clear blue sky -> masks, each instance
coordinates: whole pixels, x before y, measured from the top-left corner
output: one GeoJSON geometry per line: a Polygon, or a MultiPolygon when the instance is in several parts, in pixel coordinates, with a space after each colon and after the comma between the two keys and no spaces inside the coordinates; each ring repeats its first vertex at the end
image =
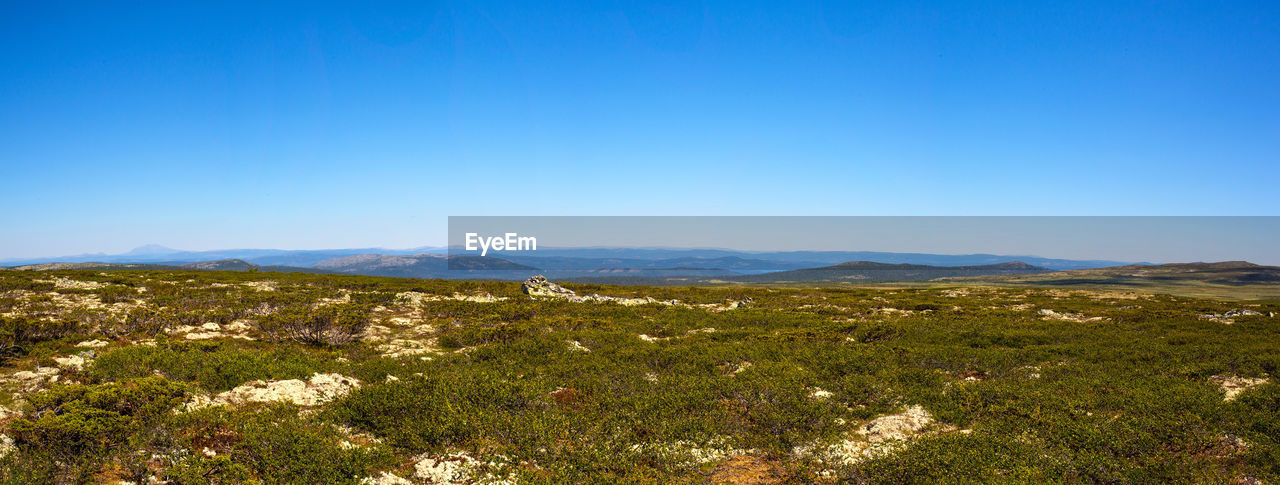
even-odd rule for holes
{"type": "Polygon", "coordinates": [[[304,2],[97,2],[5,2],[0,11],[0,258],[125,250],[148,242],[188,249],[243,247],[311,248],[442,245],[447,215],[1277,215],[1280,207],[1280,5],[1275,2],[1108,2],[1090,2],[662,2],[415,2],[375,7],[304,2]]]}

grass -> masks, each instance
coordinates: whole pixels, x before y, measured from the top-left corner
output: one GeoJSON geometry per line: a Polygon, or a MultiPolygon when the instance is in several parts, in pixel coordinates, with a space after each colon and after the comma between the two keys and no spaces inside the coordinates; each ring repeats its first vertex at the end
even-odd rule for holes
{"type": "Polygon", "coordinates": [[[1280,365],[1280,317],[1280,300],[1233,301],[1152,294],[993,287],[899,288],[636,287],[570,286],[580,291],[702,304],[751,299],[745,308],[723,311],[654,304],[634,306],[528,299],[515,283],[453,282],[351,276],[216,272],[0,272],[0,312],[81,322],[76,333],[20,344],[0,374],[53,365],[53,358],[85,350],[75,344],[111,329],[111,345],[98,349],[82,371],[63,370],[59,382],[28,390],[8,380],[2,399],[25,413],[0,423],[0,431],[15,438],[15,449],[0,460],[0,478],[14,483],[91,482],[151,475],[184,483],[351,483],[385,471],[410,478],[420,458],[465,455],[469,478],[539,483],[705,483],[722,477],[733,456],[750,457],[770,482],[930,483],[935,482],[1107,483],[1152,482],[1232,483],[1241,479],[1280,480],[1280,386],[1275,378],[1226,402],[1211,376],[1271,377],[1280,365]],[[107,399],[93,405],[114,413],[99,423],[91,405],[72,426],[49,412],[50,396],[104,394],[138,388],[159,396],[215,394],[254,380],[304,379],[316,372],[350,375],[363,381],[361,388],[314,409],[285,404],[247,404],[180,412],[136,412],[107,399]],[[363,339],[338,345],[275,338],[257,325],[206,340],[188,342],[183,325],[255,323],[274,313],[308,312],[331,305],[358,305],[369,310],[370,326],[363,339]],[[915,404],[937,421],[928,430],[882,456],[843,465],[803,451],[857,439],[860,426],[915,404]],[[110,442],[63,440],[66,449],[54,450],[36,436],[111,430],[110,442]],[[1226,324],[1199,317],[1237,308],[1262,312],[1226,324]],[[388,344],[413,341],[430,350],[393,357],[388,344]],[[101,289],[57,288],[52,277],[101,283],[101,289]],[[503,300],[485,303],[450,299],[455,295],[490,295],[503,300]],[[1040,308],[1079,317],[1079,321],[1044,318],[1040,308]],[[149,320],[127,326],[128,313],[141,311],[149,320]]]}

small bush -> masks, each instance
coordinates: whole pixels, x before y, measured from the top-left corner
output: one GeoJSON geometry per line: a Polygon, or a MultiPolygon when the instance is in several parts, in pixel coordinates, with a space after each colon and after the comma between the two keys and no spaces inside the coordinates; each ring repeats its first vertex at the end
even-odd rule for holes
{"type": "Polygon", "coordinates": [[[97,357],[86,370],[92,378],[105,381],[149,376],[158,373],[170,379],[192,382],[209,391],[223,391],[252,380],[304,379],[314,373],[334,371],[333,355],[322,352],[298,352],[296,348],[280,347],[267,349],[229,342],[160,342],[153,346],[133,346],[116,349],[97,357]]]}
{"type": "Polygon", "coordinates": [[[22,316],[14,317],[0,317],[0,358],[11,357],[23,354],[27,345],[34,343],[59,339],[77,333],[81,328],[79,322],[73,319],[59,319],[51,321],[22,316]]]}
{"type": "Polygon", "coordinates": [[[96,290],[101,301],[107,304],[132,301],[137,298],[138,292],[131,288],[121,285],[109,285],[96,290]]]}
{"type": "Polygon", "coordinates": [[[156,308],[143,307],[131,310],[122,321],[117,322],[113,325],[103,328],[103,332],[112,337],[120,337],[137,335],[151,338],[166,332],[170,325],[171,317],[167,317],[162,311],[156,308]]]}
{"type": "Polygon", "coordinates": [[[260,319],[258,323],[259,329],[268,334],[274,340],[287,339],[312,345],[335,346],[344,345],[358,340],[371,322],[369,306],[357,304],[334,304],[308,310],[295,308],[285,309],[260,319]]]}

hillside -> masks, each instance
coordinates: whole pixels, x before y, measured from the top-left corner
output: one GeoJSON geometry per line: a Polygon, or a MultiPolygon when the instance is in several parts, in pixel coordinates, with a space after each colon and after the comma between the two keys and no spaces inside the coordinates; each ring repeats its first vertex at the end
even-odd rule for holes
{"type": "Polygon", "coordinates": [[[1050,270],[1020,262],[1008,262],[988,265],[968,266],[936,266],[912,264],[894,264],[863,261],[852,261],[824,267],[730,277],[723,280],[734,282],[756,283],[814,282],[829,281],[857,281],[870,282],[931,280],[944,277],[1041,273],[1050,270]]]}
{"type": "Polygon", "coordinates": [[[1242,261],[1229,261],[1208,263],[1177,263],[1157,265],[1131,265],[1103,268],[1075,270],[1035,274],[988,276],[969,278],[947,278],[942,282],[1034,286],[1094,288],[1111,289],[1137,289],[1204,296],[1234,296],[1240,298],[1280,297],[1280,267],[1259,265],[1242,261]]]}
{"type": "Polygon", "coordinates": [[[986,287],[913,289],[730,287],[631,287],[473,282],[232,271],[93,271],[0,271],[0,472],[0,479],[15,483],[532,483],[918,483],[1002,481],[1049,484],[1066,478],[1089,483],[1272,483],[1280,479],[1279,384],[1273,375],[1280,362],[1280,303],[1181,298],[1128,292],[986,287]]]}
{"type": "Polygon", "coordinates": [[[393,255],[371,254],[354,255],[320,261],[313,268],[340,273],[351,274],[421,278],[471,278],[494,277],[507,279],[528,277],[536,268],[493,257],[465,256],[452,256],[425,253],[421,254],[397,256],[393,255]],[[510,272],[520,272],[515,276],[510,276],[510,272]]]}

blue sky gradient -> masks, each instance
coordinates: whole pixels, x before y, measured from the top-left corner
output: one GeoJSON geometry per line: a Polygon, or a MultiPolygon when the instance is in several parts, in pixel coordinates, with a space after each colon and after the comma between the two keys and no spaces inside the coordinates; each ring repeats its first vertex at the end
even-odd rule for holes
{"type": "Polygon", "coordinates": [[[728,2],[408,2],[375,6],[317,2],[132,2],[126,3],[9,2],[0,7],[0,190],[0,258],[129,250],[147,242],[191,250],[239,247],[408,247],[443,244],[448,215],[1280,215],[1280,4],[1273,2],[808,2],[728,2]]]}

